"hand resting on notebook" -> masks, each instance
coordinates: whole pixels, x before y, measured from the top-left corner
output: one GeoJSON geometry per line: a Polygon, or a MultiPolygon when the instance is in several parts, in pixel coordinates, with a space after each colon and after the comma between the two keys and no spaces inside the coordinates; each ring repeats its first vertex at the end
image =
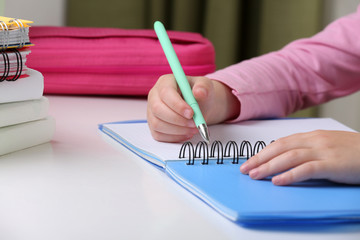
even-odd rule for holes
{"type": "Polygon", "coordinates": [[[244,163],[240,168],[242,173],[247,174],[254,179],[261,179],[285,171],[285,172],[273,177],[272,182],[277,185],[285,185],[310,179],[327,179],[335,182],[353,184],[360,184],[360,133],[341,131],[330,131],[318,130],[312,132],[295,134],[277,140],[269,145],[257,154],[244,163]]]}

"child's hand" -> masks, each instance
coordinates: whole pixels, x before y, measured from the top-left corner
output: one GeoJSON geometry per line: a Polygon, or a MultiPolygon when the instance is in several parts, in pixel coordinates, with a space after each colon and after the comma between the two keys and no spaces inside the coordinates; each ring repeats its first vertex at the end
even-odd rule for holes
{"type": "Polygon", "coordinates": [[[343,131],[330,131],[319,130],[311,132],[296,134],[276,140],[250,159],[240,167],[241,172],[245,174],[249,174],[252,179],[261,179],[284,171],[286,171],[272,178],[272,182],[276,185],[285,185],[310,179],[327,179],[335,182],[353,184],[360,184],[360,133],[347,132],[343,131]]]}
{"type": "MultiPolygon", "coordinates": [[[[180,142],[190,139],[193,135],[198,134],[198,130],[195,125],[193,119],[193,110],[183,99],[173,75],[162,75],[148,94],[147,119],[153,138],[159,141],[172,142],[180,142]]],[[[193,94],[199,105],[205,120],[208,125],[222,122],[236,116],[239,112],[240,107],[239,102],[231,92],[229,88],[218,81],[214,81],[205,77],[187,77],[192,88],[193,94]]]]}

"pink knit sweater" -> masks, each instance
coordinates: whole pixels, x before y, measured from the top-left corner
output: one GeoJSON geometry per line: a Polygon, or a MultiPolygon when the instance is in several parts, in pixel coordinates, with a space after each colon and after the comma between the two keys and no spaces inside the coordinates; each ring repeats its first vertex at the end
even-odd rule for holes
{"type": "Polygon", "coordinates": [[[294,41],[278,51],[238,63],[208,75],[209,78],[219,80],[233,89],[233,94],[238,98],[241,104],[241,111],[236,121],[248,119],[268,117],[282,117],[297,110],[325,102],[334,98],[350,94],[360,89],[360,5],[356,13],[346,16],[335,21],[321,32],[310,38],[294,41]]]}

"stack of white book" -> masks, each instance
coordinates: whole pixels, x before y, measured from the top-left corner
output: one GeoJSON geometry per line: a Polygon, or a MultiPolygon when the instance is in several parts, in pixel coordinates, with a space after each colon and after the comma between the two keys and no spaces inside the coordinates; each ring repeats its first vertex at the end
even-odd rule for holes
{"type": "Polygon", "coordinates": [[[0,47],[1,51],[0,62],[0,155],[2,155],[27,148],[47,142],[52,139],[55,129],[55,121],[52,117],[48,115],[49,103],[47,98],[43,96],[44,82],[43,75],[37,71],[26,67],[26,59],[30,53],[30,48],[31,44],[29,40],[28,34],[31,21],[0,17],[0,47]]]}

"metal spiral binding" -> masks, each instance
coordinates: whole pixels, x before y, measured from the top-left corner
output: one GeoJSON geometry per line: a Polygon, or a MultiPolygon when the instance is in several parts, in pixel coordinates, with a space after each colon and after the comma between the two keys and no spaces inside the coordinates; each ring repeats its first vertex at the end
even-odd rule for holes
{"type": "Polygon", "coordinates": [[[0,51],[3,57],[4,67],[3,75],[0,78],[0,82],[7,81],[15,81],[21,76],[23,68],[23,62],[21,54],[17,49],[10,49],[12,50],[4,51],[5,50],[0,51]],[[15,53],[16,59],[16,65],[17,67],[15,75],[11,78],[9,78],[10,68],[10,62],[8,52],[11,51],[15,53]]]}
{"type": "Polygon", "coordinates": [[[4,65],[4,69],[3,74],[0,79],[0,82],[2,82],[7,79],[8,76],[10,71],[10,64],[9,57],[6,51],[1,51],[2,57],[3,57],[4,65]]]}
{"type": "Polygon", "coordinates": [[[20,48],[24,47],[26,38],[26,31],[24,26],[21,20],[17,19],[14,19],[9,22],[15,22],[18,27],[19,27],[20,37],[19,48],[20,48]]]}
{"type": "MultiPolygon", "coordinates": [[[[0,78],[0,82],[7,81],[16,81],[21,76],[23,69],[23,60],[20,52],[16,49],[12,49],[8,50],[10,38],[9,33],[9,29],[7,25],[4,21],[0,21],[0,30],[1,30],[3,34],[1,39],[0,40],[0,51],[3,58],[4,65],[3,69],[3,73],[1,77],[0,78]],[[10,70],[10,64],[9,55],[10,51],[14,53],[16,58],[16,71],[13,77],[9,78],[10,70]]],[[[13,19],[9,22],[14,22],[18,27],[19,28],[19,32],[20,40],[18,48],[20,48],[24,47],[26,43],[26,39],[27,35],[25,27],[21,20],[17,19],[13,19]]]]}
{"type": "Polygon", "coordinates": [[[194,151],[193,144],[190,142],[185,142],[182,146],[179,153],[179,158],[184,158],[186,157],[185,155],[185,151],[187,147],[188,149],[188,158],[189,160],[187,164],[189,165],[193,165],[194,163],[194,151]]]}
{"type": "Polygon", "coordinates": [[[211,157],[214,158],[215,158],[215,153],[217,153],[217,164],[223,164],[223,160],[224,156],[223,151],[223,146],[221,142],[222,141],[214,141],[211,146],[211,157]]]}
{"type": "Polygon", "coordinates": [[[217,160],[217,164],[224,164],[224,158],[232,158],[232,164],[238,164],[240,158],[244,158],[248,159],[253,156],[266,147],[265,141],[258,141],[253,145],[248,141],[241,141],[240,145],[233,141],[229,141],[225,144],[225,148],[220,141],[214,141],[210,146],[204,141],[200,141],[194,146],[191,142],[187,142],[183,143],[179,152],[179,158],[188,158],[187,165],[194,165],[195,159],[202,159],[201,164],[205,165],[209,163],[209,157],[217,160]],[[185,154],[188,153],[188,156],[185,154]]]}
{"type": "Polygon", "coordinates": [[[0,43],[1,43],[0,50],[6,50],[8,48],[9,42],[9,33],[7,25],[4,21],[0,21],[0,26],[3,33],[2,41],[0,43]]]}
{"type": "Polygon", "coordinates": [[[195,150],[194,158],[201,158],[203,159],[202,164],[208,164],[209,158],[209,152],[207,143],[203,141],[201,141],[196,145],[195,150]],[[202,149],[202,153],[201,155],[201,151],[202,149]]]}
{"type": "Polygon", "coordinates": [[[14,54],[15,53],[17,61],[17,69],[15,74],[12,79],[7,80],[9,81],[15,81],[20,77],[22,73],[23,67],[22,57],[20,53],[17,49],[13,49],[14,54]]]}

